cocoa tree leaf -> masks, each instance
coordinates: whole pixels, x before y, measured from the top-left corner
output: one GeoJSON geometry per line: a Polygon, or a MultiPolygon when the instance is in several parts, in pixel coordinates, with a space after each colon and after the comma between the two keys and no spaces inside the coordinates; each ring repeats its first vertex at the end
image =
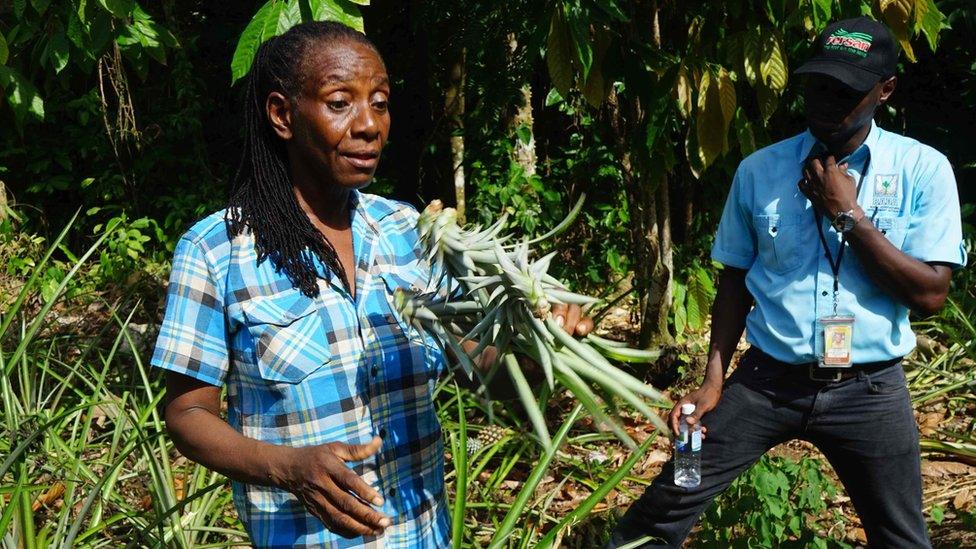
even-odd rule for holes
{"type": "Polygon", "coordinates": [[[557,6],[551,19],[549,33],[547,38],[546,61],[549,74],[554,86],[562,97],[568,97],[569,91],[573,83],[573,67],[572,63],[573,51],[572,38],[563,13],[562,6],[557,6]]]}
{"type": "Polygon", "coordinates": [[[777,35],[773,33],[769,33],[764,37],[762,51],[762,60],[760,64],[760,72],[764,81],[772,90],[781,91],[785,89],[788,78],[788,74],[786,60],[782,45],[777,35]]]}
{"type": "Polygon", "coordinates": [[[693,92],[690,78],[688,72],[684,66],[679,69],[675,85],[675,96],[677,103],[679,112],[683,118],[688,118],[693,110],[692,97],[693,92]]]}
{"type": "Polygon", "coordinates": [[[232,84],[247,74],[250,68],[256,53],[261,44],[278,33],[279,24],[282,14],[288,7],[288,2],[284,0],[269,0],[257,12],[245,28],[238,42],[233,55],[231,64],[232,76],[232,84]]]}
{"type": "Polygon", "coordinates": [[[357,6],[358,2],[354,3],[349,0],[310,0],[314,19],[318,21],[333,21],[338,22],[364,33],[364,23],[362,14],[360,10],[357,6]]]}
{"type": "Polygon", "coordinates": [[[908,60],[912,62],[916,62],[916,58],[910,41],[913,22],[912,17],[914,4],[914,0],[879,0],[879,4],[882,15],[885,21],[902,48],[908,60]]]}
{"type": "Polygon", "coordinates": [[[136,5],[134,0],[99,0],[99,2],[102,6],[104,8],[116,18],[121,19],[127,18],[132,12],[136,5]]]}
{"type": "Polygon", "coordinates": [[[9,55],[9,49],[5,38],[1,32],[0,34],[0,66],[5,65],[8,59],[9,55]]]}
{"type": "Polygon", "coordinates": [[[703,73],[699,87],[696,124],[698,147],[703,170],[708,168],[723,151],[727,142],[727,126],[722,108],[718,80],[707,68],[703,73]]]}
{"type": "MultiPolygon", "coordinates": [[[[728,128],[734,117],[737,105],[737,99],[734,82],[731,77],[730,73],[723,67],[719,69],[717,84],[718,82],[719,99],[724,121],[725,130],[722,134],[727,136],[728,132],[728,128]]],[[[727,142],[725,147],[727,150],[727,142]]]]}
{"type": "Polygon", "coordinates": [[[915,0],[915,23],[914,27],[916,32],[921,31],[925,36],[931,51],[935,51],[938,43],[938,39],[945,16],[938,8],[935,4],[933,0],[915,0]]]}
{"type": "Polygon", "coordinates": [[[756,85],[757,102],[759,106],[760,112],[764,122],[768,121],[778,106],[779,95],[773,90],[761,82],[756,85]]]}
{"type": "Polygon", "coordinates": [[[599,29],[595,35],[595,42],[593,50],[593,61],[588,75],[581,91],[588,103],[595,108],[599,108],[605,99],[608,91],[608,87],[602,71],[603,63],[607,50],[611,42],[612,38],[611,34],[605,29],[599,29]]]}
{"type": "Polygon", "coordinates": [[[742,40],[743,64],[743,73],[751,86],[755,86],[757,81],[760,77],[760,65],[762,57],[762,41],[758,29],[751,29],[743,34],[742,40]]]}
{"type": "Polygon", "coordinates": [[[18,127],[22,128],[28,117],[42,121],[45,115],[44,102],[31,82],[15,69],[0,65],[0,89],[5,90],[7,102],[12,110],[18,127]]]}

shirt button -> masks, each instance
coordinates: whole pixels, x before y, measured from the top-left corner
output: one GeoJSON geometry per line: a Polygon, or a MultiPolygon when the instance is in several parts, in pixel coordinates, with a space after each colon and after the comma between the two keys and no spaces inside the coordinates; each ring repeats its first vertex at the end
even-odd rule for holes
{"type": "Polygon", "coordinates": [[[379,374],[378,373],[379,370],[377,366],[373,366],[370,371],[372,376],[375,377],[379,374]]]}
{"type": "Polygon", "coordinates": [[[823,291],[822,292],[822,296],[827,296],[828,294],[829,293],[825,290],[823,291]]]}
{"type": "Polygon", "coordinates": [[[395,488],[391,488],[388,490],[388,494],[390,497],[394,497],[396,494],[396,490],[395,488]]]}
{"type": "Polygon", "coordinates": [[[386,435],[386,431],[385,428],[381,428],[379,432],[379,436],[381,439],[385,439],[386,435]]]}

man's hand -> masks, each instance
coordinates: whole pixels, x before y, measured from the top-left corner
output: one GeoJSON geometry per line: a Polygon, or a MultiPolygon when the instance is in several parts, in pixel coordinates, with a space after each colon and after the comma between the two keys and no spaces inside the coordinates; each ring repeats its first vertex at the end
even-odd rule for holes
{"type": "MultiPolygon", "coordinates": [[[[722,391],[722,387],[721,383],[713,383],[706,380],[701,387],[682,398],[674,405],[669,415],[669,424],[676,436],[679,431],[679,425],[681,414],[681,405],[688,403],[695,404],[696,408],[694,413],[688,417],[687,421],[689,425],[693,425],[699,422],[702,416],[715,408],[719,401],[722,391]]],[[[707,430],[703,425],[701,429],[702,438],[705,438],[707,430]]]]}
{"type": "Polygon", "coordinates": [[[583,316],[581,307],[578,305],[557,304],[552,305],[551,312],[555,322],[561,326],[569,335],[580,338],[584,337],[590,333],[593,329],[594,325],[592,318],[583,316]]]}
{"type": "Polygon", "coordinates": [[[803,173],[803,178],[798,184],[798,188],[811,202],[821,215],[831,222],[839,212],[846,212],[852,210],[858,211],[857,198],[857,182],[847,172],[847,162],[838,165],[833,155],[828,155],[824,160],[814,157],[809,158],[804,164],[803,173]]]}
{"type": "Polygon", "coordinates": [[[328,529],[344,537],[350,538],[366,535],[380,535],[391,523],[389,518],[369,507],[368,503],[377,506],[384,504],[382,496],[349,468],[344,462],[364,460],[378,452],[383,441],[377,436],[369,444],[353,445],[337,442],[292,449],[284,467],[282,487],[295,495],[311,514],[319,518],[328,529]]]}

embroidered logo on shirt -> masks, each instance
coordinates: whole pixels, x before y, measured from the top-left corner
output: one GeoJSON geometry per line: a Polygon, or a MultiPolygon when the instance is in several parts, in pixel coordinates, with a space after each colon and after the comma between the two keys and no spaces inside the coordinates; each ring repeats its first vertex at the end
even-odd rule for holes
{"type": "Polygon", "coordinates": [[[900,187],[899,182],[900,178],[898,174],[877,174],[875,177],[875,186],[874,191],[873,204],[876,208],[885,209],[900,209],[900,187]]]}

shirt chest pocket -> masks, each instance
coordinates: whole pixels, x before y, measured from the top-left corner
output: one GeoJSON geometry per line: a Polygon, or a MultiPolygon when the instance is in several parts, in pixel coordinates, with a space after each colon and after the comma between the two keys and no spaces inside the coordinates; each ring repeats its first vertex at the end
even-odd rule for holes
{"type": "Polygon", "coordinates": [[[878,230],[898,249],[902,249],[906,238],[909,221],[908,216],[883,216],[875,218],[874,223],[878,230]]]}
{"type": "Polygon", "coordinates": [[[242,310],[248,331],[254,343],[257,366],[261,377],[267,381],[279,383],[298,383],[332,360],[332,355],[326,327],[322,317],[321,303],[295,289],[273,296],[258,296],[242,304],[242,310]]]}
{"type": "Polygon", "coordinates": [[[782,274],[793,270],[799,267],[802,261],[801,246],[803,245],[801,232],[802,224],[801,216],[797,215],[769,214],[754,215],[754,225],[757,235],[758,253],[759,259],[765,269],[770,272],[782,274]]]}

